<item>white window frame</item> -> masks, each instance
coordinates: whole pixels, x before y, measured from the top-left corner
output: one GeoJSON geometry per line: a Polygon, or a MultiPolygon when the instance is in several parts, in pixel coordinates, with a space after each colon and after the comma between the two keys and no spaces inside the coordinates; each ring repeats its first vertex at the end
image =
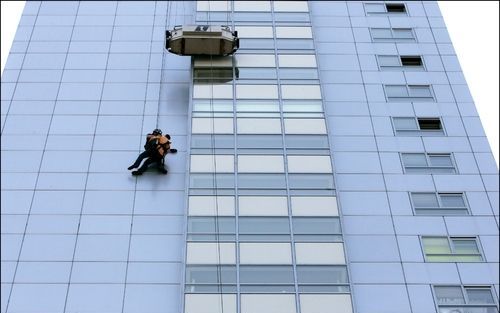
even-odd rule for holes
{"type": "Polygon", "coordinates": [[[478,237],[474,236],[469,237],[465,236],[434,236],[421,236],[420,239],[422,251],[426,262],[433,263],[480,263],[485,262],[484,254],[481,248],[480,242],[478,237]],[[448,247],[452,253],[449,254],[434,254],[428,255],[425,251],[424,239],[427,238],[447,239],[448,243],[448,247]],[[465,240],[474,241],[479,252],[476,254],[468,254],[456,253],[454,243],[453,245],[453,240],[465,240]],[[453,260],[454,257],[460,257],[462,256],[479,256],[481,260],[479,261],[475,261],[453,260]],[[450,258],[450,260],[442,261],[433,261],[429,260],[429,256],[442,256],[450,258]]]}
{"type": "Polygon", "coordinates": [[[414,153],[408,152],[410,153],[400,153],[400,157],[403,170],[405,174],[442,174],[446,175],[453,174],[457,174],[459,173],[452,153],[428,153],[420,152],[414,153]],[[426,160],[426,166],[416,166],[412,165],[408,166],[404,164],[404,155],[411,155],[409,154],[420,155],[424,155],[426,160]],[[449,156],[450,160],[451,160],[452,166],[435,166],[431,165],[430,158],[434,156],[449,156]],[[453,169],[454,172],[444,173],[446,172],[434,172],[433,169],[453,169]],[[426,169],[429,171],[413,172],[408,172],[409,167],[411,169],[426,169]]]}
{"type": "Polygon", "coordinates": [[[470,211],[465,193],[449,192],[450,193],[442,192],[410,192],[410,202],[412,206],[413,211],[415,215],[436,215],[440,216],[449,215],[470,215],[470,211]],[[434,195],[436,198],[438,203],[438,207],[416,207],[413,197],[414,194],[425,194],[434,195]],[[454,196],[460,195],[465,205],[464,207],[443,207],[442,200],[441,196],[445,196],[447,195],[456,195],[454,196]],[[434,209],[442,211],[450,210],[462,210],[464,213],[459,214],[459,213],[444,214],[439,212],[435,213],[418,213],[419,209],[423,210],[427,210],[429,211],[434,209]]]}

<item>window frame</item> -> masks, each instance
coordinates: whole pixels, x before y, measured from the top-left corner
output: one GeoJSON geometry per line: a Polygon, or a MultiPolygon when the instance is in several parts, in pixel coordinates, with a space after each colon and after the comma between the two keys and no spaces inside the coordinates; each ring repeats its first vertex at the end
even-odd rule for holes
{"type": "Polygon", "coordinates": [[[427,236],[423,235],[425,236],[420,236],[420,240],[422,252],[426,263],[484,263],[485,261],[484,255],[478,236],[472,236],[469,237],[465,236],[427,236]],[[448,254],[439,253],[441,254],[431,254],[430,256],[438,256],[447,257],[452,260],[439,261],[435,261],[429,260],[429,256],[425,251],[424,239],[427,238],[446,239],[448,243],[448,247],[451,252],[448,254]],[[465,240],[474,241],[478,250],[478,254],[464,253],[456,253],[455,251],[456,249],[453,243],[453,240],[465,240]],[[462,257],[465,256],[480,256],[480,261],[474,260],[469,261],[459,260],[453,260],[452,257],[462,257]]]}
{"type": "Polygon", "coordinates": [[[386,102],[436,102],[436,98],[431,84],[425,85],[405,84],[407,85],[399,84],[401,85],[395,84],[384,84],[383,87],[384,93],[386,98],[386,102]],[[402,96],[398,97],[390,96],[387,91],[387,87],[397,87],[395,86],[401,87],[405,87],[406,91],[406,96],[402,96]],[[412,96],[411,92],[412,88],[416,87],[428,87],[430,93],[430,97],[428,96],[412,96]]]}
{"type": "Polygon", "coordinates": [[[464,192],[460,193],[446,192],[410,192],[409,195],[412,208],[414,215],[427,216],[425,215],[438,216],[443,216],[454,215],[452,216],[470,215],[470,210],[466,196],[464,192]],[[416,207],[413,197],[414,194],[430,194],[435,195],[438,203],[438,207],[416,207]],[[442,198],[440,198],[444,195],[460,195],[465,205],[463,208],[457,207],[444,207],[442,203],[442,198]],[[428,212],[424,213],[418,213],[418,209],[430,211],[434,209],[441,211],[446,210],[452,211],[453,210],[461,210],[465,213],[451,213],[447,214],[439,212],[432,214],[428,212]]]}
{"type": "Polygon", "coordinates": [[[421,55],[376,55],[377,63],[379,70],[384,71],[398,70],[409,71],[426,71],[426,68],[423,56],[421,55]],[[421,65],[419,66],[403,65],[403,61],[402,59],[406,57],[419,57],[421,61],[421,65]],[[380,57],[393,57],[397,58],[399,65],[395,66],[381,65],[380,57]]]}
{"type": "Polygon", "coordinates": [[[495,295],[492,285],[432,285],[432,293],[437,312],[440,312],[440,309],[445,308],[453,309],[456,308],[496,308],[498,311],[498,300],[495,295]],[[464,304],[440,304],[438,296],[437,297],[436,287],[445,287],[460,288],[461,293],[464,304]],[[471,303],[467,291],[473,289],[481,289],[488,290],[493,300],[493,303],[486,304],[488,303],[479,304],[471,303]]]}
{"type": "Polygon", "coordinates": [[[370,2],[364,2],[363,5],[366,17],[367,16],[375,15],[373,16],[382,15],[408,15],[407,5],[403,2],[399,3],[390,3],[370,2]],[[402,5],[403,5],[405,11],[401,12],[389,12],[388,9],[388,5],[395,5],[393,4],[402,5]],[[367,5],[375,5],[373,4],[383,6],[384,11],[382,12],[371,12],[367,10],[367,5]]]}
{"type": "Polygon", "coordinates": [[[403,170],[403,174],[441,174],[445,175],[454,174],[460,174],[457,167],[452,153],[437,153],[415,152],[416,153],[408,152],[401,152],[400,155],[401,163],[403,170]],[[404,160],[404,155],[424,155],[426,160],[426,166],[416,166],[414,165],[406,166],[404,160]],[[449,156],[452,166],[433,166],[431,163],[431,156],[449,156]],[[433,169],[453,169],[453,172],[434,172],[433,169]],[[408,171],[409,167],[411,169],[427,169],[427,171],[423,171],[415,172],[408,171]]]}
{"type": "Polygon", "coordinates": [[[394,27],[396,28],[391,27],[387,28],[381,27],[370,27],[369,30],[372,42],[376,43],[379,42],[399,42],[397,43],[406,42],[418,42],[413,28],[405,27],[394,27]],[[382,29],[389,30],[391,33],[391,37],[374,37],[372,30],[376,30],[377,29],[382,29]],[[395,31],[397,31],[398,30],[410,30],[411,34],[412,34],[412,38],[404,38],[398,37],[395,31]]]}
{"type": "Polygon", "coordinates": [[[392,116],[391,121],[393,129],[395,136],[446,136],[446,134],[443,121],[441,117],[427,117],[405,116],[392,116]],[[413,129],[398,129],[395,120],[401,118],[413,119],[417,128],[413,129]],[[419,121],[422,120],[439,120],[441,128],[439,130],[427,129],[421,129],[419,121]]]}

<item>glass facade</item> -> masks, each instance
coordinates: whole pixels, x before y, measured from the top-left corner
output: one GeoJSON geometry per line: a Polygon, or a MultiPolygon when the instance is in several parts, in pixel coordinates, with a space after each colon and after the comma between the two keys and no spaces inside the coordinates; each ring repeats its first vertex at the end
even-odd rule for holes
{"type": "Polygon", "coordinates": [[[328,312],[351,313],[495,313],[499,309],[498,172],[436,2],[322,1],[30,1],[26,4],[1,82],[1,271],[1,313],[321,313],[328,312]],[[164,51],[165,29],[192,24],[228,25],[239,33],[240,49],[229,57],[177,56],[164,51]],[[144,135],[157,127],[170,134],[177,153],[166,156],[167,176],[151,171],[136,178],[125,170],[143,149],[144,135]]]}

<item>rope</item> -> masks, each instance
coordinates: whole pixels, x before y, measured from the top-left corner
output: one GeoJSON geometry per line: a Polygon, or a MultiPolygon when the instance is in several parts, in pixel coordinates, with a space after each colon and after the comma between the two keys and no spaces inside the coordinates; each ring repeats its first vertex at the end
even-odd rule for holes
{"type": "MultiPolygon", "coordinates": [[[[213,181],[215,200],[215,231],[217,250],[217,277],[218,287],[220,294],[220,299],[221,313],[224,313],[223,288],[222,279],[222,271],[221,256],[220,241],[219,218],[218,196],[217,175],[217,166],[215,146],[215,114],[213,101],[214,91],[213,59],[213,55],[210,53],[210,83],[211,89],[210,96],[211,126],[211,140],[213,160],[214,170],[213,177],[213,181]]],[[[208,1],[208,24],[211,25],[210,12],[210,1],[208,1]]]]}
{"type": "MultiPolygon", "coordinates": [[[[165,49],[162,49],[162,65],[160,71],[160,82],[157,107],[157,112],[155,128],[159,128],[159,120],[160,112],[161,98],[163,86],[164,77],[164,71],[166,64],[167,53],[166,53],[165,49]]],[[[169,25],[171,10],[171,6],[172,2],[168,0],[167,5],[167,9],[165,19],[165,29],[164,33],[169,29],[169,25]]]]}

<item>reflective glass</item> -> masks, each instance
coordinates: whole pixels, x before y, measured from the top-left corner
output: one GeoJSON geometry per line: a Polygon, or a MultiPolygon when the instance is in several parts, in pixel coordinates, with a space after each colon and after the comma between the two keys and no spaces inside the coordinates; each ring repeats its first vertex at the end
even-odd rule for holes
{"type": "Polygon", "coordinates": [[[452,304],[465,304],[465,301],[460,287],[434,287],[434,289],[438,303],[439,304],[447,304],[445,305],[452,304]]]}
{"type": "Polygon", "coordinates": [[[316,69],[308,69],[292,68],[288,68],[286,69],[280,69],[280,78],[283,79],[318,79],[318,73],[316,69]]]}
{"type": "Polygon", "coordinates": [[[289,174],[289,183],[291,189],[333,189],[334,185],[333,180],[333,176],[328,174],[289,174]]]}
{"type": "Polygon", "coordinates": [[[386,85],[385,88],[385,92],[386,90],[387,97],[408,97],[408,93],[407,89],[405,85],[386,85]]]}
{"type": "Polygon", "coordinates": [[[409,93],[410,97],[432,97],[432,93],[430,89],[430,86],[409,86],[409,93]]]}
{"type": "Polygon", "coordinates": [[[194,148],[234,148],[234,135],[191,135],[191,147],[194,148]]]}
{"type": "Polygon", "coordinates": [[[495,302],[490,289],[488,288],[472,288],[468,287],[470,288],[466,288],[466,292],[468,301],[468,304],[495,304],[495,302]]]}
{"type": "Polygon", "coordinates": [[[347,284],[348,280],[347,271],[345,266],[297,266],[297,279],[299,284],[347,284]]]}
{"type": "Polygon", "coordinates": [[[454,253],[461,254],[478,254],[480,253],[475,239],[452,239],[452,243],[454,251],[454,253]]]}
{"type": "Polygon", "coordinates": [[[241,265],[239,269],[240,279],[240,284],[294,284],[293,274],[293,270],[292,266],[249,266],[241,265]]]}
{"type": "Polygon", "coordinates": [[[432,166],[436,166],[453,167],[453,164],[450,155],[429,155],[429,159],[431,167],[432,166]]]}
{"type": "Polygon", "coordinates": [[[262,101],[258,100],[240,100],[242,99],[238,100],[236,104],[236,108],[237,112],[279,112],[279,104],[277,101],[269,100],[262,101]]]}
{"type": "Polygon", "coordinates": [[[426,255],[439,254],[451,254],[451,250],[447,238],[428,237],[426,238],[422,238],[423,245],[424,247],[424,251],[426,255]]]}
{"type": "Polygon", "coordinates": [[[288,149],[329,149],[328,137],[319,135],[285,135],[285,142],[288,149]]]}
{"type": "Polygon", "coordinates": [[[186,284],[236,284],[236,270],[235,266],[192,266],[188,265],[186,268],[186,284]]]}
{"type": "Polygon", "coordinates": [[[387,28],[373,28],[369,30],[371,30],[371,34],[373,39],[387,39],[392,38],[392,34],[391,29],[387,28]]]}
{"type": "Polygon", "coordinates": [[[461,207],[466,207],[462,194],[439,194],[441,201],[442,206],[445,207],[456,207],[454,208],[461,207]]]}
{"type": "Polygon", "coordinates": [[[234,188],[234,174],[218,174],[214,176],[213,174],[190,174],[190,188],[234,188]],[[215,176],[217,180],[215,182],[215,176]]]}
{"type": "Polygon", "coordinates": [[[285,217],[239,217],[239,234],[286,234],[290,233],[289,219],[285,217]]]}
{"type": "Polygon", "coordinates": [[[436,195],[433,193],[413,193],[412,195],[413,203],[416,208],[435,208],[439,207],[438,201],[436,195]]]}
{"type": "Polygon", "coordinates": [[[416,122],[414,118],[395,117],[394,119],[393,117],[394,126],[396,129],[397,130],[418,130],[418,127],[416,122]]]}
{"type": "Polygon", "coordinates": [[[309,14],[307,13],[275,13],[275,21],[278,22],[308,22],[310,21],[309,14]]]}
{"type": "Polygon", "coordinates": [[[398,56],[378,56],[378,61],[380,66],[382,67],[386,66],[387,67],[399,67],[400,65],[400,60],[398,56]]]}
{"type": "Polygon", "coordinates": [[[293,217],[293,230],[294,234],[341,234],[340,223],[339,218],[323,218],[305,217],[301,218],[297,217],[293,217]]]}
{"type": "Polygon", "coordinates": [[[190,217],[188,220],[188,233],[215,233],[230,234],[235,233],[235,221],[234,217],[190,217]]]}
{"type": "Polygon", "coordinates": [[[365,9],[367,13],[386,13],[386,9],[384,4],[382,3],[365,3],[365,9]]]}
{"type": "Polygon", "coordinates": [[[251,21],[249,22],[254,22],[271,21],[272,17],[271,13],[259,12],[260,13],[248,12],[243,13],[241,12],[234,12],[233,14],[233,18],[235,21],[244,22],[251,21]]]}
{"type": "Polygon", "coordinates": [[[198,100],[193,100],[193,111],[212,112],[232,112],[233,110],[233,104],[232,100],[212,100],[214,101],[197,99],[198,100]]]}
{"type": "Polygon", "coordinates": [[[292,50],[296,49],[301,50],[305,50],[314,49],[314,44],[312,40],[308,39],[276,39],[277,49],[281,49],[285,50],[288,49],[292,50]]]}
{"type": "Polygon", "coordinates": [[[321,101],[311,100],[307,101],[299,100],[284,100],[283,103],[283,111],[286,112],[322,112],[323,110],[322,103],[321,101]]]}
{"type": "Polygon", "coordinates": [[[272,39],[255,39],[243,38],[241,39],[240,40],[240,49],[274,49],[274,40],[272,39]]]}
{"type": "Polygon", "coordinates": [[[403,162],[405,167],[418,166],[427,166],[427,161],[424,153],[421,154],[402,154],[403,162]]]}
{"type": "Polygon", "coordinates": [[[238,76],[237,80],[248,79],[275,79],[277,78],[277,74],[275,69],[267,68],[245,68],[241,67],[239,68],[238,69],[238,76]]]}
{"type": "Polygon", "coordinates": [[[282,135],[239,135],[237,138],[237,144],[238,148],[282,148],[283,146],[282,139],[282,135]]]}
{"type": "Polygon", "coordinates": [[[400,28],[402,29],[393,29],[394,37],[394,38],[405,39],[414,39],[413,33],[411,29],[404,29],[400,28]]]}
{"type": "Polygon", "coordinates": [[[286,186],[285,178],[284,174],[238,174],[238,188],[261,189],[267,189],[265,188],[274,189],[284,189],[286,186]]]}

